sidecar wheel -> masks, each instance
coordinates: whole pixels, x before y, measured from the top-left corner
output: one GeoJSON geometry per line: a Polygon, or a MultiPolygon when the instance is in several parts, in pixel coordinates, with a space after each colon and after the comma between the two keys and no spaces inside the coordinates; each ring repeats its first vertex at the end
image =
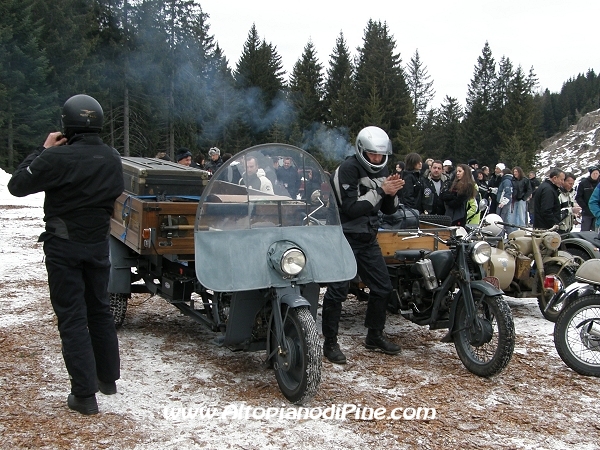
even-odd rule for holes
{"type": "MultiPolygon", "coordinates": [[[[291,402],[297,404],[303,404],[312,398],[316,393],[321,380],[322,349],[318,335],[315,321],[307,307],[300,307],[296,308],[289,308],[282,312],[284,320],[283,324],[284,332],[289,354],[289,358],[282,358],[277,355],[274,356],[275,375],[280,389],[285,397],[291,402]],[[287,361],[287,366],[283,366],[282,361],[287,361]]],[[[272,345],[277,345],[272,333],[272,345]]]]}
{"type": "Polygon", "coordinates": [[[475,304],[476,312],[482,326],[482,331],[473,330],[467,322],[467,314],[463,300],[457,305],[454,339],[456,351],[464,365],[470,372],[483,377],[491,377],[501,372],[508,364],[512,356],[515,343],[515,330],[511,310],[502,296],[490,297],[473,288],[472,292],[475,304]]]}
{"type": "MultiPolygon", "coordinates": [[[[559,282],[561,290],[566,287],[575,282],[575,271],[566,266],[559,275],[560,266],[555,263],[548,263],[545,268],[545,275],[555,275],[559,282]]],[[[553,293],[550,290],[543,301],[540,294],[538,294],[538,304],[544,318],[555,323],[558,317],[565,305],[564,303],[556,303],[547,311],[545,311],[548,302],[553,293]]],[[[537,282],[539,292],[544,289],[539,279],[537,282]]]]}
{"type": "Polygon", "coordinates": [[[110,303],[110,308],[113,315],[114,323],[117,328],[121,327],[124,321],[126,313],[129,295],[130,294],[116,293],[109,293],[110,303]]]}
{"type": "Polygon", "coordinates": [[[557,319],[554,330],[554,341],[557,352],[566,365],[581,375],[600,377],[600,336],[597,335],[600,328],[600,296],[594,295],[588,295],[580,298],[566,306],[557,319]]]}

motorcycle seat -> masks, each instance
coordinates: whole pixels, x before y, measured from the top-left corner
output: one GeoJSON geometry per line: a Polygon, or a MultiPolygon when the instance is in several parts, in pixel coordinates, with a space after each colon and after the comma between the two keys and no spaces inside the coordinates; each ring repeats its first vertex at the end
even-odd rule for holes
{"type": "Polygon", "coordinates": [[[394,254],[394,259],[404,262],[411,261],[416,261],[421,259],[421,255],[425,256],[429,254],[432,250],[424,249],[408,249],[406,250],[397,250],[394,254]]]}

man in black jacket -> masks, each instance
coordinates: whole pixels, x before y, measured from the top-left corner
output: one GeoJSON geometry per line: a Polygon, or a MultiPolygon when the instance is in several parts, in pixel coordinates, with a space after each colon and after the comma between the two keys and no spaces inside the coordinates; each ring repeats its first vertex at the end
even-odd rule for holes
{"type": "Polygon", "coordinates": [[[62,118],[64,131],[50,133],[43,145],[27,157],[14,172],[8,185],[9,192],[20,197],[45,190],[44,214],[45,230],[38,240],[44,243],[44,248],[51,302],[57,317],[64,361],[71,380],[71,392],[67,401],[68,407],[86,415],[98,413],[95,394],[98,390],[107,395],[116,393],[116,381],[120,375],[120,364],[118,342],[107,290],[110,266],[108,235],[115,200],[123,192],[124,186],[120,154],[116,150],[103,143],[99,135],[103,122],[103,112],[99,102],[86,95],[75,95],[64,104],[62,118]]]}
{"type": "MultiPolygon", "coordinates": [[[[356,142],[355,155],[348,158],[334,171],[331,182],[336,199],[340,209],[340,219],[345,236],[353,250],[357,265],[358,274],[369,289],[369,298],[364,325],[368,330],[365,346],[369,349],[379,349],[388,354],[396,354],[400,352],[400,347],[387,339],[383,333],[386,320],[386,310],[389,298],[393,290],[386,265],[381,250],[376,239],[379,222],[378,211],[388,214],[396,212],[398,205],[397,192],[405,183],[397,174],[389,176],[386,166],[388,157],[391,153],[391,142],[387,134],[380,128],[371,126],[359,131],[356,142]]],[[[342,352],[337,341],[338,329],[343,303],[346,299],[349,289],[349,282],[329,283],[323,302],[322,319],[322,328],[325,339],[324,346],[324,356],[333,363],[342,364],[346,363],[346,357],[342,352]]]]}
{"type": "Polygon", "coordinates": [[[560,223],[563,217],[561,210],[559,198],[559,189],[563,184],[565,177],[565,172],[558,168],[552,168],[548,177],[545,181],[541,183],[533,198],[534,204],[534,221],[533,225],[535,228],[548,229],[560,223]]]}
{"type": "Polygon", "coordinates": [[[590,175],[581,180],[578,186],[575,200],[582,209],[581,216],[582,216],[581,231],[589,231],[594,230],[595,224],[595,218],[588,205],[589,200],[594,190],[598,184],[600,172],[600,168],[596,166],[591,166],[588,170],[590,175]]]}
{"type": "Polygon", "coordinates": [[[423,188],[423,197],[422,201],[423,209],[425,214],[441,215],[445,215],[445,205],[440,196],[441,192],[449,188],[448,178],[443,171],[442,160],[434,160],[431,165],[429,173],[427,177],[422,178],[423,188]]]}

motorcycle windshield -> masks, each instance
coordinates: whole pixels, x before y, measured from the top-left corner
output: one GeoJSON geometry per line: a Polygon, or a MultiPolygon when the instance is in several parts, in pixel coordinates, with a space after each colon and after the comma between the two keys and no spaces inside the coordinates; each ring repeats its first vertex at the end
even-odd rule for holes
{"type": "Polygon", "coordinates": [[[306,254],[306,267],[293,279],[298,283],[343,281],[354,277],[356,268],[352,252],[342,232],[336,203],[333,198],[328,175],[311,155],[296,147],[284,144],[264,144],[244,150],[225,162],[213,176],[204,190],[199,202],[195,224],[196,273],[199,281],[209,289],[221,291],[236,291],[289,285],[290,281],[273,268],[269,252],[275,242],[288,242],[306,254]]]}

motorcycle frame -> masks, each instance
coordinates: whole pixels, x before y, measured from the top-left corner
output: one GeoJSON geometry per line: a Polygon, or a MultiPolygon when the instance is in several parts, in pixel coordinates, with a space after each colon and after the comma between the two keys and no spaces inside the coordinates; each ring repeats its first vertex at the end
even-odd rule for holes
{"type": "Polygon", "coordinates": [[[476,315],[475,302],[471,292],[472,287],[476,287],[486,295],[491,296],[501,295],[504,293],[486,281],[480,280],[471,280],[466,252],[467,252],[468,243],[461,243],[457,244],[456,250],[458,253],[455,260],[457,267],[453,269],[440,286],[434,298],[434,310],[432,313],[432,323],[435,311],[436,317],[442,300],[447,292],[451,289],[454,284],[458,285],[459,291],[451,306],[449,315],[448,332],[441,340],[443,342],[452,342],[454,333],[461,330],[456,330],[455,323],[457,305],[461,301],[465,302],[465,307],[469,323],[477,324],[476,315]]]}

